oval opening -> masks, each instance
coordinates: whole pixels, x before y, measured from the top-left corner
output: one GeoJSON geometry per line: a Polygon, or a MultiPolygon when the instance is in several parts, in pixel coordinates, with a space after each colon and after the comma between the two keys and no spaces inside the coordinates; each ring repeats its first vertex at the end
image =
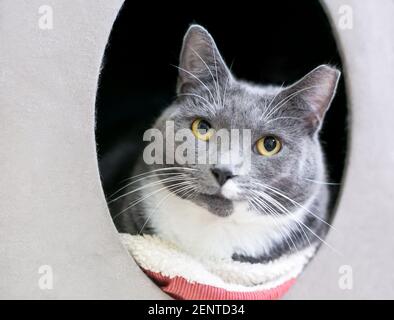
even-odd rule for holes
{"type": "MultiPolygon", "coordinates": [[[[112,194],[122,186],[122,181],[130,176],[134,163],[143,149],[142,135],[174,98],[178,70],[172,65],[178,65],[178,60],[184,34],[191,22],[205,26],[213,36],[226,62],[232,65],[232,70],[237,77],[261,84],[272,84],[277,85],[293,83],[320,64],[326,63],[337,66],[342,71],[342,64],[330,24],[320,4],[316,1],[295,2],[282,0],[240,6],[227,8],[224,15],[222,6],[211,3],[206,5],[202,3],[185,5],[167,4],[162,8],[156,4],[154,10],[147,5],[143,5],[136,10],[131,1],[126,1],[115,22],[104,57],[97,95],[97,125],[96,132],[98,148],[99,164],[104,191],[107,197],[112,194]]],[[[336,96],[326,116],[323,129],[320,135],[327,163],[331,194],[330,209],[332,220],[339,197],[345,166],[348,141],[347,118],[348,113],[344,80],[341,78],[336,96]]],[[[111,214],[118,214],[110,206],[111,214]]]]}

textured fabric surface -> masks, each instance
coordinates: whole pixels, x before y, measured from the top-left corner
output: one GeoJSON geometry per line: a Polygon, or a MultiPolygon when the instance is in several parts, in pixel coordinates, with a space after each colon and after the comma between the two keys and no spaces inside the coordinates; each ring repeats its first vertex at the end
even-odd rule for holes
{"type": "Polygon", "coordinates": [[[179,299],[274,299],[279,298],[288,290],[315,252],[314,248],[308,248],[266,263],[250,263],[235,261],[231,259],[218,259],[207,257],[195,257],[182,250],[172,243],[161,239],[157,236],[120,234],[122,242],[140,266],[160,287],[165,292],[179,299]]]}
{"type": "Polygon", "coordinates": [[[270,289],[247,292],[237,291],[231,291],[216,287],[197,283],[191,283],[184,278],[180,277],[169,278],[159,273],[152,272],[145,270],[146,274],[165,292],[175,299],[184,300],[272,300],[281,298],[295,282],[295,279],[291,279],[276,287],[270,289]]]}

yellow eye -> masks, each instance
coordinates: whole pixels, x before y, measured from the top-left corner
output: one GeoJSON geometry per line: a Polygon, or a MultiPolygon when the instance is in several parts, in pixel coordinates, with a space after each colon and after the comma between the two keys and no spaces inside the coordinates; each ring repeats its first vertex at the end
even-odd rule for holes
{"type": "Polygon", "coordinates": [[[198,118],[199,119],[194,120],[191,127],[193,133],[196,137],[196,138],[200,140],[207,141],[211,138],[214,132],[214,131],[211,126],[208,122],[202,119],[198,118]]]}
{"type": "Polygon", "coordinates": [[[281,142],[276,137],[272,136],[266,136],[259,139],[256,144],[256,148],[259,153],[264,156],[272,156],[278,153],[281,149],[281,142]]]}

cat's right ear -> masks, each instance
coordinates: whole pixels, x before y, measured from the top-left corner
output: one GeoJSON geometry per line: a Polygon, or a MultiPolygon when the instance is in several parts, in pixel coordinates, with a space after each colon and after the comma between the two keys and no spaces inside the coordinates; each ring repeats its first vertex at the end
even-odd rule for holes
{"type": "Polygon", "coordinates": [[[188,30],[185,35],[180,56],[179,69],[179,73],[177,85],[177,93],[179,94],[192,91],[197,86],[207,86],[211,84],[219,87],[219,89],[224,87],[226,83],[232,79],[231,73],[220,54],[220,53],[212,37],[205,28],[199,25],[192,25],[188,30]]]}

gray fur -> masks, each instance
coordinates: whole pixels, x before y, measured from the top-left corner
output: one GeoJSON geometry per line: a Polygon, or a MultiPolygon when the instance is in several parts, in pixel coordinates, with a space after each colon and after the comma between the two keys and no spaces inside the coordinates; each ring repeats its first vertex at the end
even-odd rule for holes
{"type": "MultiPolygon", "coordinates": [[[[263,191],[251,182],[258,181],[278,189],[289,198],[303,205],[313,196],[312,205],[308,208],[316,214],[319,218],[306,214],[302,221],[319,236],[325,235],[326,226],[320,219],[328,220],[327,205],[329,197],[327,187],[324,183],[326,179],[324,159],[318,136],[324,116],[335,94],[340,72],[331,66],[323,65],[316,68],[295,84],[285,88],[272,86],[264,87],[236,79],[225,64],[212,38],[204,28],[195,25],[190,27],[185,37],[180,59],[180,68],[177,89],[179,96],[163,113],[154,126],[164,132],[166,120],[174,120],[175,129],[190,128],[191,122],[196,118],[207,119],[214,128],[239,129],[251,129],[252,135],[251,172],[247,175],[238,175],[232,179],[246,192],[239,194],[240,199],[247,200],[249,196],[247,190],[263,191]],[[264,157],[256,152],[254,142],[265,135],[274,135],[282,140],[282,150],[273,157],[264,157]],[[211,74],[217,81],[221,98],[225,95],[224,104],[215,107],[214,115],[202,107],[202,102],[198,95],[212,102],[212,98],[203,83],[214,93],[217,88],[211,74]],[[292,98],[274,111],[275,106],[293,94],[292,98]],[[264,119],[263,115],[272,112],[268,118],[264,119]]],[[[220,195],[220,187],[210,172],[212,165],[186,165],[197,170],[188,172],[187,177],[198,178],[197,183],[202,191],[192,197],[191,201],[215,214],[224,218],[232,214],[235,199],[227,199],[220,195]]],[[[122,208],[126,212],[120,216],[118,221],[121,231],[133,233],[144,225],[143,233],[155,233],[154,226],[146,222],[148,215],[144,200],[127,211],[128,204],[142,196],[141,192],[135,192],[123,199],[122,208]]],[[[284,238],[267,254],[256,257],[235,253],[233,259],[241,261],[260,262],[276,258],[289,251],[288,240],[284,238]]],[[[148,166],[141,160],[132,175],[163,167],[169,167],[173,165],[148,166]]],[[[283,197],[275,195],[275,199],[283,206],[291,212],[297,209],[297,205],[283,197]]],[[[309,245],[300,233],[294,238],[299,249],[309,245]]],[[[148,180],[142,180],[125,190],[129,192],[146,184],[148,180]]],[[[312,241],[319,241],[306,230],[312,241]]],[[[262,210],[259,214],[271,214],[262,210]]],[[[237,171],[236,165],[230,170],[237,171]]],[[[284,213],[279,210],[278,214],[284,213]]]]}

